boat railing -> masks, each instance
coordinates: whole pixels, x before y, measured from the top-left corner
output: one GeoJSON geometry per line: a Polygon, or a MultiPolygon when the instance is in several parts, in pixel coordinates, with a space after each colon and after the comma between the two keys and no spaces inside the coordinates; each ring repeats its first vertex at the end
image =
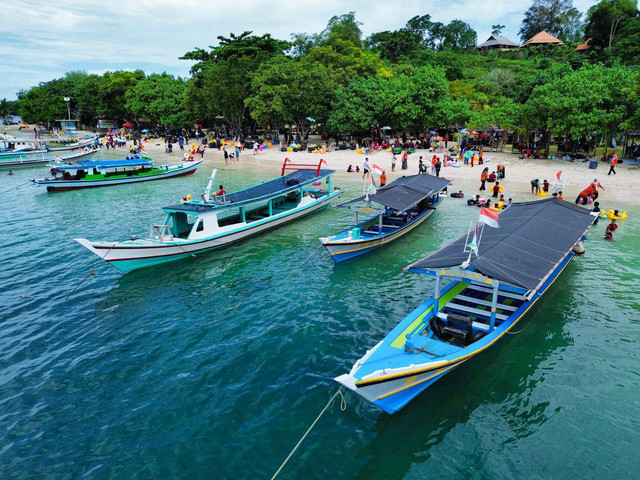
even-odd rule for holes
{"type": "Polygon", "coordinates": [[[288,158],[285,158],[284,162],[282,167],[281,176],[285,176],[285,171],[290,170],[316,170],[316,176],[318,176],[322,165],[328,163],[323,159],[321,159],[318,164],[294,163],[288,158]]]}
{"type": "Polygon", "coordinates": [[[165,240],[172,240],[174,237],[171,231],[171,225],[164,224],[162,225],[152,225],[149,235],[149,239],[162,241],[165,240]]]}

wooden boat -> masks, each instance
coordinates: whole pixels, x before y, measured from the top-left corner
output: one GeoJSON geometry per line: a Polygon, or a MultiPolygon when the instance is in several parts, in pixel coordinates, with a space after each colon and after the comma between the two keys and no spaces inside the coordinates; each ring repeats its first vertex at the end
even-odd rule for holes
{"type": "Polygon", "coordinates": [[[195,173],[202,161],[171,165],[155,166],[149,157],[144,159],[83,162],[76,164],[66,164],[54,166],[51,170],[54,178],[38,179],[31,179],[33,184],[46,186],[48,192],[117,185],[157,180],[195,173]]]}
{"type": "Polygon", "coordinates": [[[397,179],[391,183],[378,189],[374,195],[364,195],[335,206],[347,208],[355,212],[355,226],[338,234],[319,239],[336,263],[368,252],[381,247],[399,238],[421,224],[432,215],[441,199],[440,194],[451,182],[443,178],[423,174],[403,177],[397,179]],[[360,223],[358,221],[358,213],[376,214],[360,223]],[[378,208],[372,207],[372,203],[382,206],[378,208]]]}
{"type": "Polygon", "coordinates": [[[164,207],[166,216],[163,224],[152,226],[148,237],[140,239],[134,238],[120,242],[91,242],[85,239],[75,239],[82,245],[117,268],[125,272],[140,268],[176,260],[209,250],[229,245],[248,237],[285,224],[327,206],[331,200],[341,194],[340,189],[331,190],[331,175],[335,171],[321,169],[322,160],[313,170],[304,164],[288,164],[286,159],[280,177],[246,189],[220,196],[211,196],[211,187],[215,173],[211,178],[201,201],[185,201],[181,204],[164,207]],[[326,191],[319,187],[322,179],[326,179],[326,191]],[[295,170],[285,175],[285,170],[295,170]]]}
{"type": "Polygon", "coordinates": [[[92,145],[98,137],[94,136],[75,142],[51,142],[45,143],[46,149],[51,152],[72,151],[84,148],[84,147],[92,145]]]}
{"type": "Polygon", "coordinates": [[[349,373],[335,379],[390,414],[396,412],[441,377],[491,346],[504,336],[546,292],[581,248],[581,242],[595,218],[587,210],[562,200],[551,198],[539,201],[513,204],[499,214],[499,228],[486,228],[479,242],[469,243],[469,233],[444,248],[410,265],[406,269],[435,276],[435,295],[419,306],[405,318],[381,341],[357,361],[349,373]],[[467,248],[477,244],[476,256],[467,248]],[[442,285],[444,280],[450,280],[447,286],[442,285]]]}

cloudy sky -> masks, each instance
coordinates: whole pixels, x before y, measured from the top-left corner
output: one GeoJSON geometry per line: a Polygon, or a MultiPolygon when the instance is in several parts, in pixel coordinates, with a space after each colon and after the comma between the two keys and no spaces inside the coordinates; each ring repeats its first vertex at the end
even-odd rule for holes
{"type": "MultiPolygon", "coordinates": [[[[142,69],[148,73],[165,72],[187,77],[190,63],[177,58],[191,49],[217,44],[216,36],[251,30],[257,34],[271,33],[274,37],[288,40],[290,33],[316,33],[322,31],[331,16],[355,11],[365,36],[375,32],[400,28],[414,15],[430,14],[434,20],[446,23],[453,19],[462,19],[477,31],[479,43],[489,36],[493,23],[507,25],[502,33],[515,41],[524,13],[531,4],[531,0],[458,0],[451,2],[432,0],[380,1],[330,0],[272,0],[268,2],[255,0],[236,0],[225,2],[213,0],[143,0],[70,1],[14,0],[3,4],[0,31],[0,98],[15,99],[16,92],[64,75],[67,71],[80,70],[96,73],[119,69],[142,69]]],[[[596,1],[574,0],[574,6],[584,13],[596,1]]]]}

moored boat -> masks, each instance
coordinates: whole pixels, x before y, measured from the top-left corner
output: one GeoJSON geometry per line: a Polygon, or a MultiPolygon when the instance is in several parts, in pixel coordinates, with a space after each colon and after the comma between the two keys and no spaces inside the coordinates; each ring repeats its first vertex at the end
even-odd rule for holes
{"type": "Polygon", "coordinates": [[[180,204],[164,207],[165,217],[163,224],[152,226],[147,238],[134,238],[120,242],[94,242],[84,239],[74,239],[106,262],[125,272],[140,268],[176,260],[209,250],[229,245],[248,237],[285,224],[327,206],[331,200],[341,194],[340,189],[331,189],[331,176],[335,171],[321,169],[322,161],[316,166],[300,164],[288,164],[286,159],[280,177],[246,189],[231,193],[222,192],[218,195],[211,196],[212,176],[201,200],[195,201],[187,200],[180,204]],[[320,188],[322,179],[326,181],[326,189],[320,188]],[[294,171],[285,175],[286,169],[294,171]]]}
{"type": "Polygon", "coordinates": [[[407,267],[409,271],[436,276],[435,295],[424,302],[406,317],[381,341],[357,361],[349,373],[336,377],[337,381],[389,413],[396,412],[445,374],[491,346],[504,336],[546,292],[577,252],[583,251],[580,244],[595,218],[586,210],[564,201],[552,198],[539,201],[513,204],[499,214],[499,228],[486,228],[479,239],[464,235],[449,245],[407,267]],[[451,281],[443,287],[444,280],[451,281]]]}
{"type": "Polygon", "coordinates": [[[45,186],[48,192],[117,185],[165,179],[194,173],[203,161],[171,165],[154,166],[153,162],[147,158],[131,160],[119,160],[88,162],[84,161],[76,164],[64,164],[54,166],[51,170],[53,177],[44,179],[32,179],[33,184],[45,186]]]}
{"type": "Polygon", "coordinates": [[[335,262],[340,262],[382,247],[399,238],[427,220],[435,211],[441,199],[441,194],[451,182],[446,179],[424,174],[402,177],[379,189],[372,195],[366,194],[335,206],[347,208],[355,213],[355,226],[338,234],[319,239],[335,262]],[[370,216],[366,220],[358,222],[358,213],[370,216]],[[371,204],[376,204],[380,206],[376,208],[371,204]]]}

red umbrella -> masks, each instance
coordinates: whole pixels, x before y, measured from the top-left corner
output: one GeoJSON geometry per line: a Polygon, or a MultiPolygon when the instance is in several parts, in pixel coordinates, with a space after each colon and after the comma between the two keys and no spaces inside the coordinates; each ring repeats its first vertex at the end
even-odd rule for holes
{"type": "Polygon", "coordinates": [[[125,128],[136,126],[133,123],[127,122],[123,124],[122,127],[127,127],[125,128]]]}

